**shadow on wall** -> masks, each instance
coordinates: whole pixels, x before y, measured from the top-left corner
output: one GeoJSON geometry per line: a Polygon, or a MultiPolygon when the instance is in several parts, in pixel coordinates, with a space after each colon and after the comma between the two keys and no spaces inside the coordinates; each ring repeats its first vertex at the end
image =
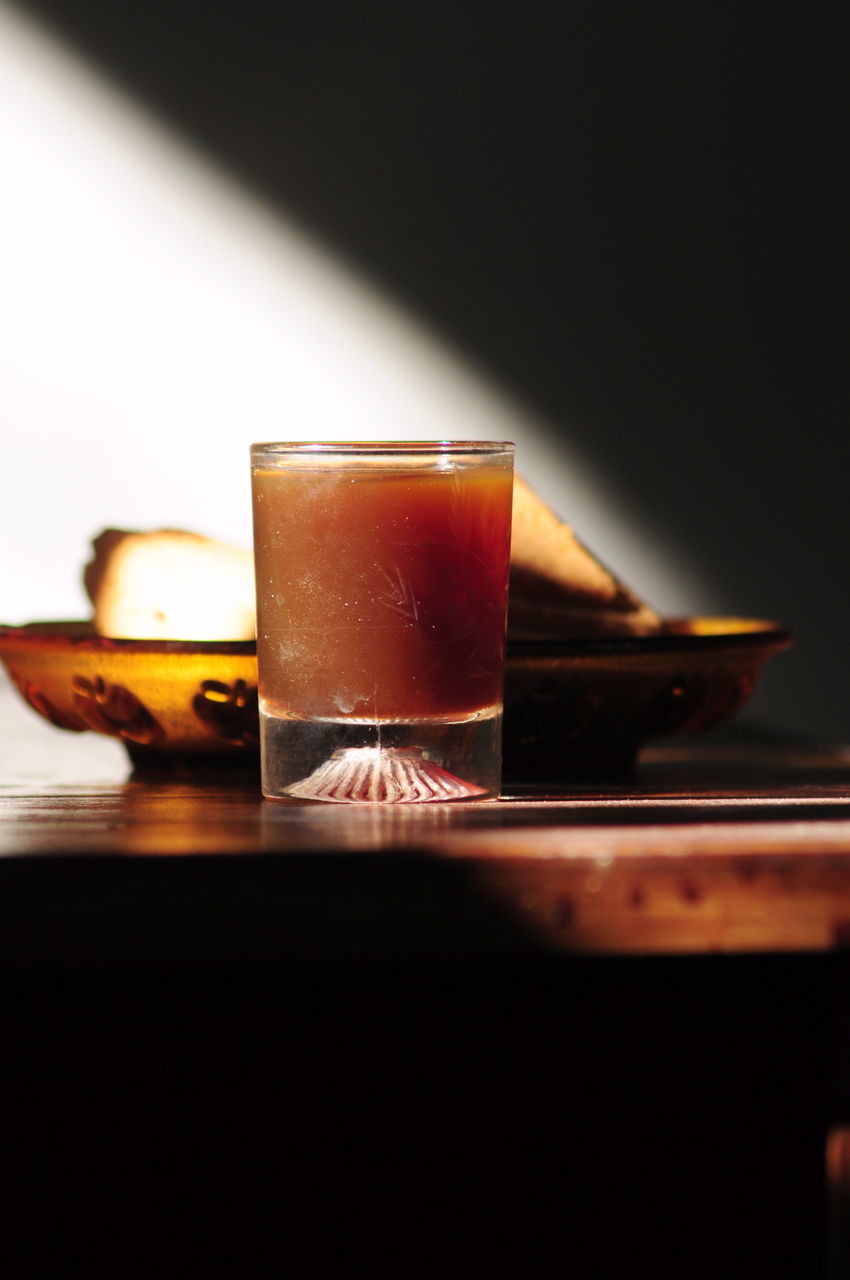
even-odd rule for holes
{"type": "Polygon", "coordinates": [[[825,4],[780,13],[775,6],[590,4],[495,9],[489,5],[312,4],[309,10],[246,0],[238,14],[194,0],[18,0],[18,7],[66,37],[194,143],[416,310],[464,354],[553,423],[565,423],[617,492],[627,493],[710,582],[728,612],[778,617],[796,630],[798,645],[763,691],[760,712],[783,724],[840,737],[850,722],[843,639],[850,615],[843,588],[847,442],[846,317],[837,313],[848,266],[846,189],[838,142],[846,103],[841,48],[846,46],[848,16],[825,4]]]}

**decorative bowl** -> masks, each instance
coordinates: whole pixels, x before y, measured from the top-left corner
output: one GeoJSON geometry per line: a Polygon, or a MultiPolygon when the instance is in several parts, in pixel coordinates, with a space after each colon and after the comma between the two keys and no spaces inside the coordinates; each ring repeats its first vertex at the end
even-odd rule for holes
{"type": "Polygon", "coordinates": [[[577,771],[627,767],[649,740],[681,732],[706,730],[728,719],[749,700],[765,660],[792,645],[791,632],[773,621],[732,617],[692,617],[667,620],[664,632],[653,636],[514,642],[508,646],[505,695],[504,767],[507,778],[555,781],[577,771]]]}
{"type": "MultiPolygon", "coordinates": [[[[505,686],[504,760],[506,777],[554,780],[578,769],[617,768],[628,764],[650,739],[676,732],[701,730],[732,716],[749,698],[764,661],[792,643],[789,631],[773,622],[738,618],[699,617],[669,621],[660,636],[509,642],[505,686]]],[[[97,635],[86,622],[46,622],[0,627],[0,660],[23,699],[51,724],[74,733],[89,730],[121,739],[136,767],[186,767],[237,763],[255,767],[258,745],[257,673],[255,643],[108,639],[97,635]]]]}
{"type": "Polygon", "coordinates": [[[58,728],[78,732],[89,730],[121,739],[134,763],[165,763],[169,757],[216,760],[258,754],[258,717],[256,643],[110,639],[95,634],[89,622],[40,622],[18,627],[0,627],[0,658],[18,692],[33,709],[58,728]]]}

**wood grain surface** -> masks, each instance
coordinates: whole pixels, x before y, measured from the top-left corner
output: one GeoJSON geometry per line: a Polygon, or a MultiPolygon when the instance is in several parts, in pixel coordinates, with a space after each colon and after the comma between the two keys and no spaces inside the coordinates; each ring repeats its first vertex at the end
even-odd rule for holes
{"type": "Polygon", "coordinates": [[[87,938],[83,951],[116,942],[115,914],[124,911],[123,943],[165,955],[197,945],[202,959],[218,944],[228,953],[338,952],[524,950],[595,954],[820,951],[845,948],[850,940],[850,750],[843,747],[766,742],[723,743],[699,737],[649,749],[629,776],[577,778],[557,788],[524,785],[489,803],[374,807],[273,803],[261,800],[256,776],[210,772],[202,777],[134,774],[119,742],[58,731],[38,720],[6,690],[0,703],[6,728],[0,759],[0,873],[6,946],[71,943],[76,931],[87,938]],[[34,913],[28,929],[21,924],[23,903],[34,913]],[[54,927],[36,927],[46,910],[54,927]]]}

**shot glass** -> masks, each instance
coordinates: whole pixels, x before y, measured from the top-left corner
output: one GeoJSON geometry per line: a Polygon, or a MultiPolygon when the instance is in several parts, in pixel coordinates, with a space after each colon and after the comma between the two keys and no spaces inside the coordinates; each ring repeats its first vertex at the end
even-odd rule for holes
{"type": "Polygon", "coordinates": [[[501,733],[514,448],[510,442],[443,442],[263,443],[251,447],[256,584],[262,791],[267,798],[339,802],[408,803],[497,797],[501,778],[501,733]]]}

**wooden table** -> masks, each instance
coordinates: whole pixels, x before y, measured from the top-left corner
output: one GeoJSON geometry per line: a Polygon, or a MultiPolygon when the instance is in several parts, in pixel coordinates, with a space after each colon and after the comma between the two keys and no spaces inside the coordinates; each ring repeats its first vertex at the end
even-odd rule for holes
{"type": "Polygon", "coordinates": [[[548,952],[587,955],[828,952],[850,945],[850,747],[764,743],[714,743],[710,738],[649,749],[632,775],[511,789],[497,802],[373,808],[269,803],[260,799],[256,775],[136,778],[118,742],[57,731],[39,721],[7,691],[0,708],[6,730],[0,749],[0,959],[142,961],[266,960],[309,954],[548,952]],[[118,901],[124,928],[113,928],[118,901]],[[240,910],[231,910],[237,884],[240,910]]]}
{"type": "MultiPolygon", "coordinates": [[[[21,1047],[15,1067],[29,1081],[35,1059],[50,1063],[38,1101],[61,1127],[103,1109],[89,1074],[117,1089],[123,1125],[132,1096],[151,1095],[181,1130],[191,1115],[192,1165],[171,1154],[183,1177],[225,1179],[236,1196],[232,1165],[215,1158],[226,1147],[256,1176],[272,1134],[313,1191],[286,1227],[295,1234],[332,1202],[334,1231],[308,1234],[315,1264],[333,1239],[339,1265],[367,1249],[373,1269],[409,1273],[413,1258],[391,1252],[396,1237],[432,1275],[452,1257],[541,1275],[553,1256],[577,1275],[613,1275],[651,1261],[656,1276],[815,1276],[823,1275],[824,1151],[829,1133],[834,1171],[847,1159],[843,1127],[850,1122],[847,947],[850,942],[850,747],[706,739],[651,748],[632,775],[510,790],[499,802],[377,809],[262,802],[255,777],[135,778],[118,743],[52,730],[3,690],[0,694],[0,960],[5,981],[7,1042],[21,1047]],[[369,1209],[351,1217],[352,1188],[366,1188],[369,1209]],[[209,1116],[227,1139],[211,1144],[209,1116]]],[[[831,1276],[847,1274],[840,1214],[833,1222],[831,1276]]],[[[132,1142],[144,1150],[151,1134],[131,1122],[132,1142]]]]}

